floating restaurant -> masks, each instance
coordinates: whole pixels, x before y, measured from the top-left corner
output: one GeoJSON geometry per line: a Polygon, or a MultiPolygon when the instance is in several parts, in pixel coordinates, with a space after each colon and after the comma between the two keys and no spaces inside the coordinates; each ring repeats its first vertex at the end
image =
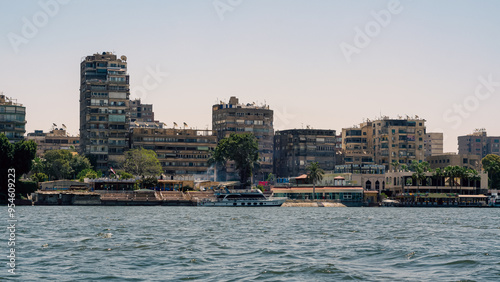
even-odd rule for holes
{"type": "Polygon", "coordinates": [[[292,200],[327,200],[341,203],[347,206],[361,206],[364,204],[374,204],[378,202],[378,191],[366,191],[360,186],[356,186],[348,185],[343,177],[339,176],[335,177],[333,185],[320,185],[315,187],[307,182],[307,174],[290,179],[290,183],[283,184],[279,183],[272,187],[271,189],[275,197],[286,197],[292,200]]]}

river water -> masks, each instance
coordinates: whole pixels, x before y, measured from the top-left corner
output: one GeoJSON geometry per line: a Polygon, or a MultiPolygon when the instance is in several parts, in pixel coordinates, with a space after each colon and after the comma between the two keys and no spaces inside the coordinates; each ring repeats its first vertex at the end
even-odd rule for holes
{"type": "MultiPolygon", "coordinates": [[[[39,281],[168,281],[190,280],[211,281],[326,281],[349,280],[376,281],[500,281],[500,209],[416,208],[275,208],[144,207],[112,207],[36,206],[32,207],[17,207],[16,252],[16,276],[9,274],[5,265],[0,275],[0,280],[39,281]]],[[[9,235],[6,231],[2,243],[5,263],[8,254],[7,239],[9,235]]],[[[5,218],[2,223],[7,226],[5,218]]]]}

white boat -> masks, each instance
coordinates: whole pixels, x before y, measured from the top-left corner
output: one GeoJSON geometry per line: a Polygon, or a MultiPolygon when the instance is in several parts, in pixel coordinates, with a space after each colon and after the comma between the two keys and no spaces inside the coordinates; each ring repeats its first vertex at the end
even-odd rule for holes
{"type": "Polygon", "coordinates": [[[248,207],[281,206],[285,202],[287,198],[266,197],[261,191],[257,189],[243,190],[233,190],[223,189],[225,190],[220,190],[214,193],[216,199],[206,199],[198,202],[198,206],[230,207],[248,207]]]}
{"type": "Polygon", "coordinates": [[[499,197],[498,193],[492,193],[488,200],[488,206],[493,207],[500,207],[500,195],[499,197]]]}

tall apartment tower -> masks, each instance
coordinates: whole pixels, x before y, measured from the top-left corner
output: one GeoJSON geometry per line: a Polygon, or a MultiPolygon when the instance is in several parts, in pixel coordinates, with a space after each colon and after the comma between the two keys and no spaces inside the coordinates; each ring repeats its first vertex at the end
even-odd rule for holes
{"type": "MultiPolygon", "coordinates": [[[[252,133],[257,138],[259,147],[260,169],[255,172],[254,180],[265,180],[268,174],[273,172],[273,138],[274,134],[273,123],[273,110],[269,109],[269,105],[241,104],[237,98],[233,96],[228,103],[221,102],[212,106],[212,129],[216,131],[219,140],[228,136],[232,133],[252,133]]],[[[236,180],[236,172],[233,164],[230,162],[227,167],[226,174],[226,179],[232,178],[236,180]]]]}
{"type": "Polygon", "coordinates": [[[24,137],[26,120],[25,121],[26,112],[26,108],[21,104],[17,103],[15,99],[9,98],[4,95],[0,92],[0,132],[6,135],[7,139],[12,143],[14,143],[23,140],[24,137]]]}
{"type": "Polygon", "coordinates": [[[96,54],[86,57],[81,63],[80,108],[80,152],[96,160],[97,165],[96,169],[105,171],[110,167],[124,160],[123,152],[128,146],[129,118],[129,76],[127,72],[127,64],[125,55],[119,58],[111,52],[104,52],[100,54],[96,54]]]}
{"type": "Polygon", "coordinates": [[[500,136],[487,136],[487,131],[483,128],[477,129],[471,134],[463,136],[458,136],[458,154],[473,154],[483,158],[487,155],[490,154],[500,155],[500,136]]]}
{"type": "Polygon", "coordinates": [[[292,129],[288,130],[276,131],[274,138],[274,173],[279,177],[292,177],[307,173],[307,166],[316,161],[322,169],[326,171],[334,171],[336,163],[336,146],[337,138],[335,130],[309,129],[292,129]]]}
{"type": "Polygon", "coordinates": [[[397,119],[391,119],[386,117],[372,122],[373,146],[374,158],[375,164],[384,165],[387,170],[391,169],[391,164],[394,160],[401,164],[409,165],[413,161],[423,162],[425,158],[424,153],[424,140],[426,132],[425,120],[417,118],[397,119]]]}
{"type": "Polygon", "coordinates": [[[374,165],[373,150],[373,133],[372,124],[371,120],[366,122],[362,123],[358,126],[349,128],[342,128],[342,149],[344,160],[344,164],[349,165],[374,165]]]}

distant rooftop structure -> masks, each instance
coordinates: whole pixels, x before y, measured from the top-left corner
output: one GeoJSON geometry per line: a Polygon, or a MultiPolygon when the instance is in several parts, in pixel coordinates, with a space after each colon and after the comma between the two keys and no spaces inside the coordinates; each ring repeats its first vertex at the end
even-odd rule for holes
{"type": "Polygon", "coordinates": [[[269,109],[269,105],[265,103],[261,104],[260,105],[255,102],[245,104],[241,103],[239,103],[239,99],[235,96],[231,96],[228,103],[221,101],[218,103],[220,109],[225,108],[240,108],[259,109],[269,109]]]}
{"type": "Polygon", "coordinates": [[[15,99],[8,97],[3,94],[3,92],[0,92],[0,104],[3,105],[7,105],[18,106],[22,107],[23,105],[19,103],[17,103],[17,99],[15,99]]]}

